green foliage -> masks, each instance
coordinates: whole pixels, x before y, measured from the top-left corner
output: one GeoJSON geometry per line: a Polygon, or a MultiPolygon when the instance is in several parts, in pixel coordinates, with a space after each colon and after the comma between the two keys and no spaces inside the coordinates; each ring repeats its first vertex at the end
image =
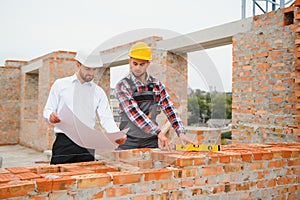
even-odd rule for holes
{"type": "Polygon", "coordinates": [[[232,99],[231,93],[221,93],[215,92],[211,93],[207,92],[204,92],[198,89],[196,90],[191,92],[188,97],[188,125],[196,125],[200,123],[205,123],[207,120],[212,118],[217,119],[231,119],[232,99]]]}

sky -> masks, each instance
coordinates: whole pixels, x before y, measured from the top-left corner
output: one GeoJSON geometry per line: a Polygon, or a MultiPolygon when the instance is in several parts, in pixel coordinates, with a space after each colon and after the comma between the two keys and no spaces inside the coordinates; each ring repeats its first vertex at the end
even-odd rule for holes
{"type": "MultiPolygon", "coordinates": [[[[125,34],[137,32],[144,33],[148,30],[149,34],[161,33],[167,33],[165,37],[171,37],[172,33],[182,35],[219,25],[235,21],[241,19],[241,0],[220,0],[216,1],[192,0],[153,0],[149,1],[133,0],[85,0],[53,0],[49,1],[43,0],[0,0],[0,23],[1,27],[0,36],[0,66],[4,65],[5,60],[30,60],[35,58],[59,50],[72,51],[100,46],[113,38],[122,38],[121,36],[125,34]]],[[[215,68],[220,78],[222,88],[219,90],[231,91],[231,68],[232,64],[231,51],[231,45],[207,50],[201,55],[205,55],[209,63],[192,63],[189,67],[189,85],[193,88],[206,89],[214,84],[206,80],[205,75],[197,68],[210,65],[215,68]]],[[[112,69],[112,86],[120,77],[124,76],[124,71],[128,70],[125,66],[112,69]]],[[[197,57],[197,52],[189,54],[190,57],[197,57]]],[[[247,8],[248,12],[251,8],[247,8]]]]}

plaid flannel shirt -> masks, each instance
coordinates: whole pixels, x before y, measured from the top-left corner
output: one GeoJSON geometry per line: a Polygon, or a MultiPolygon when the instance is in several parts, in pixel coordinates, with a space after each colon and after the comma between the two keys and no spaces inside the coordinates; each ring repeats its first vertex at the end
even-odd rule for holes
{"type": "MultiPolygon", "coordinates": [[[[117,83],[116,88],[116,95],[119,101],[120,113],[125,112],[128,117],[132,122],[146,133],[156,135],[161,131],[157,125],[149,119],[147,115],[139,109],[137,102],[133,99],[132,95],[133,91],[132,91],[130,86],[124,78],[117,83]]],[[[149,91],[147,86],[150,82],[154,83],[153,91],[155,94],[156,102],[158,102],[158,105],[163,111],[172,125],[177,134],[184,133],[184,129],[182,121],[179,117],[177,112],[171,100],[169,95],[166,90],[166,87],[157,79],[153,77],[151,82],[150,76],[148,74],[147,77],[146,84],[145,84],[138,80],[130,73],[126,78],[132,79],[137,88],[137,92],[149,91]]]]}

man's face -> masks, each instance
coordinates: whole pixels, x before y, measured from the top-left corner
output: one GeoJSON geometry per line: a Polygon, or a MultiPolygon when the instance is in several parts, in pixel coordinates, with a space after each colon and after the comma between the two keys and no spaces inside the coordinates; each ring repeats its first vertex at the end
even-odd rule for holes
{"type": "Polygon", "coordinates": [[[78,62],[77,68],[78,66],[78,73],[83,82],[88,82],[93,80],[95,75],[97,71],[97,68],[89,68],[79,63],[78,62]]]}
{"type": "Polygon", "coordinates": [[[133,74],[135,77],[139,78],[143,77],[146,73],[146,71],[150,63],[149,61],[145,60],[138,59],[134,58],[130,58],[129,60],[130,70],[133,74]]]}

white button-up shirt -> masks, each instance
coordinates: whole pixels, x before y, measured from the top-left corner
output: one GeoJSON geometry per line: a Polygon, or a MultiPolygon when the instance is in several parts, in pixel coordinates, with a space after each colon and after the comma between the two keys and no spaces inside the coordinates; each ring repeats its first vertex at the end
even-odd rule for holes
{"type": "MultiPolygon", "coordinates": [[[[71,109],[79,120],[91,128],[95,127],[97,117],[96,116],[97,112],[102,126],[107,132],[115,132],[119,130],[115,122],[109,105],[107,97],[103,89],[97,85],[92,81],[81,84],[75,73],[73,76],[57,79],[52,86],[49,95],[47,102],[44,109],[43,115],[45,119],[49,122],[50,113],[54,112],[59,113],[65,103],[71,109]]],[[[55,126],[54,131],[55,133],[64,132],[55,126]]]]}

